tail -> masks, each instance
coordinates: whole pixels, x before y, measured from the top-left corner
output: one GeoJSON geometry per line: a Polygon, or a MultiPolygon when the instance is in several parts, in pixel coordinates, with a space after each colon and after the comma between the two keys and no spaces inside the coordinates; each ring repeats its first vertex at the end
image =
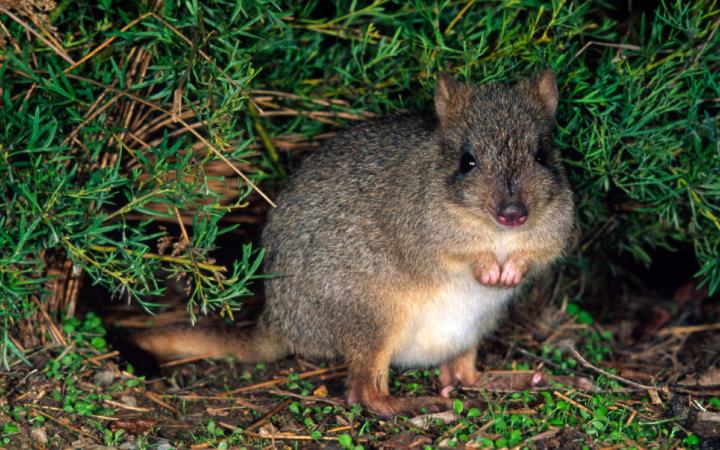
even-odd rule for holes
{"type": "Polygon", "coordinates": [[[231,356],[240,362],[252,363],[261,362],[271,362],[282,358],[289,353],[283,341],[260,326],[252,329],[242,329],[230,331],[204,328],[188,328],[153,331],[136,335],[131,338],[133,344],[146,351],[153,354],[158,360],[163,361],[177,358],[188,357],[218,358],[231,356]]]}

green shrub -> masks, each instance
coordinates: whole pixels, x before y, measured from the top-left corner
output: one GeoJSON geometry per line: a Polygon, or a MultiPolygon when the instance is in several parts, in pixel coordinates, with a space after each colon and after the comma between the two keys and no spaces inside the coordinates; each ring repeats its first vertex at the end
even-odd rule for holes
{"type": "Polygon", "coordinates": [[[715,1],[668,1],[643,13],[626,15],[610,2],[512,0],[496,2],[358,2],[352,1],[275,3],[264,1],[165,2],[153,15],[145,2],[62,2],[47,15],[29,6],[0,9],[0,78],[1,82],[0,145],[0,325],[4,335],[4,354],[14,349],[7,335],[38,306],[30,298],[44,296],[50,255],[71,260],[74,267],[121,298],[137,300],[150,309],[163,288],[160,273],[189,281],[189,309],[195,314],[238,309],[258,274],[263,251],[246,244],[234,265],[224,270],[212,259],[218,236],[237,227],[224,219],[257,215],[249,206],[265,203],[238,174],[271,191],[297,148],[311,148],[328,133],[366,117],[402,109],[430,108],[435,76],[440,69],[479,82],[517,79],[551,65],[557,72],[562,96],[558,118],[557,143],[565,156],[578,201],[578,223],[583,234],[570,260],[588,277],[607,268],[607,262],[625,253],[648,264],[655,248],[692,244],[704,283],[714,292],[720,284],[720,142],[718,138],[718,104],[720,96],[720,9],[715,1]],[[28,40],[26,26],[44,37],[28,40]]]}

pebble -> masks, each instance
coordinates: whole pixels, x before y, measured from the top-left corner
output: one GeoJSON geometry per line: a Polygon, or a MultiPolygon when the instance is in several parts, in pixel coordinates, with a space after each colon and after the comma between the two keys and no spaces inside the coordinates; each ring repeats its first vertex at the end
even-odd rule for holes
{"type": "Polygon", "coordinates": [[[101,371],[96,373],[93,378],[94,383],[99,386],[108,386],[112,384],[115,378],[115,372],[108,370],[104,370],[106,371],[101,371]]]}

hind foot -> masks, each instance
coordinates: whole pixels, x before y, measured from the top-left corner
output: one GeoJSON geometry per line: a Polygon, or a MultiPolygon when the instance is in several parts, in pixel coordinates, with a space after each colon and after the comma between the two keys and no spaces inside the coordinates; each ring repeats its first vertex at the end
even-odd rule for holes
{"type": "Polygon", "coordinates": [[[593,390],[595,387],[591,380],[583,377],[554,376],[538,371],[519,371],[481,372],[476,369],[476,350],[473,349],[446,363],[441,366],[441,374],[439,380],[442,387],[441,395],[447,396],[453,386],[471,387],[496,392],[512,392],[541,389],[549,387],[553,382],[567,385],[582,390],[593,390]]]}

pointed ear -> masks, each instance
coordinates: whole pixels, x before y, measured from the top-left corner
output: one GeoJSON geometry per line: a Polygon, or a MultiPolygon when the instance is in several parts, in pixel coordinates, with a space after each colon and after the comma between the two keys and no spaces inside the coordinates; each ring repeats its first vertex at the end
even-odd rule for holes
{"type": "Polygon", "coordinates": [[[550,117],[554,117],[558,103],[558,92],[555,74],[552,69],[546,69],[530,81],[530,88],[531,92],[540,102],[545,111],[550,117]]]}
{"type": "Polygon", "coordinates": [[[459,83],[454,80],[446,73],[439,73],[434,98],[436,113],[442,127],[445,128],[449,120],[448,116],[451,108],[451,104],[455,101],[458,93],[459,83]]]}

